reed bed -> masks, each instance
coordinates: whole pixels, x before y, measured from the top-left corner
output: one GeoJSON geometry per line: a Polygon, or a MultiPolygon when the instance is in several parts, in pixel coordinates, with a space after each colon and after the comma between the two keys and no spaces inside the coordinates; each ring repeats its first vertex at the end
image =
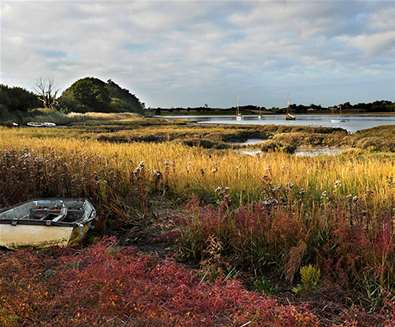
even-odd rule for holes
{"type": "MultiPolygon", "coordinates": [[[[43,157],[52,156],[47,163],[54,157],[65,165],[76,166],[69,172],[84,179],[85,170],[101,172],[104,181],[112,183],[115,193],[119,189],[131,188],[135,170],[139,163],[144,162],[144,180],[150,191],[158,185],[158,177],[163,188],[176,195],[188,197],[196,194],[209,201],[215,200],[217,187],[228,187],[233,202],[237,205],[258,200],[267,200],[272,195],[281,196],[283,201],[302,202],[305,206],[332,201],[347,204],[350,198],[358,199],[360,205],[369,209],[372,213],[394,205],[395,165],[394,155],[377,155],[353,154],[334,157],[308,158],[300,158],[280,153],[271,153],[255,158],[240,155],[231,151],[210,151],[197,147],[188,147],[174,143],[165,143],[153,144],[147,143],[115,144],[103,143],[92,140],[82,140],[59,138],[33,138],[8,130],[0,130],[0,150],[5,151],[24,151],[35,157],[43,157]],[[116,173],[118,185],[108,180],[112,173],[116,173]]],[[[2,173],[6,173],[8,167],[2,166],[2,173]]]]}

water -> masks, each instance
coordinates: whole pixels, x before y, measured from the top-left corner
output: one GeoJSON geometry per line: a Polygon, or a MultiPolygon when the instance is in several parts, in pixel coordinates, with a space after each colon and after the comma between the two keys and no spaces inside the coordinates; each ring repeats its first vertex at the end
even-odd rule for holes
{"type": "MultiPolygon", "coordinates": [[[[334,156],[339,155],[343,153],[348,150],[346,148],[334,147],[300,147],[295,151],[294,155],[298,157],[306,157],[329,156],[334,156]]],[[[262,150],[254,148],[247,148],[245,149],[241,149],[237,150],[237,152],[243,155],[245,155],[255,157],[260,155],[264,153],[262,150]]]]}
{"type": "Polygon", "coordinates": [[[342,128],[350,132],[355,132],[364,129],[386,125],[395,125],[395,114],[381,115],[368,114],[336,115],[321,114],[309,115],[302,114],[300,115],[296,115],[296,120],[285,120],[285,115],[264,115],[259,120],[257,115],[245,115],[241,121],[236,120],[236,116],[162,116],[162,118],[175,118],[190,119],[196,122],[204,124],[223,124],[246,125],[276,125],[299,126],[318,126],[338,128],[342,128]]]}
{"type": "Polygon", "coordinates": [[[254,138],[250,138],[243,142],[238,142],[233,144],[244,145],[256,145],[264,142],[265,141],[264,139],[254,138]]]}
{"type": "Polygon", "coordinates": [[[302,148],[298,148],[295,152],[295,155],[301,157],[313,157],[325,155],[328,156],[335,156],[340,154],[346,151],[347,149],[336,147],[320,147],[306,148],[300,147],[302,148]]]}

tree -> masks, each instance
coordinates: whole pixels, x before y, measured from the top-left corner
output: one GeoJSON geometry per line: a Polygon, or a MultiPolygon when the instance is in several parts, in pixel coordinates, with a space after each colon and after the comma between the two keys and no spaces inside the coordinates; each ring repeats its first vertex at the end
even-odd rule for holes
{"type": "Polygon", "coordinates": [[[40,102],[35,94],[20,87],[10,87],[6,85],[0,84],[0,112],[3,111],[3,112],[8,111],[12,112],[17,111],[27,111],[34,108],[39,106],[40,102]]]}
{"type": "Polygon", "coordinates": [[[87,77],[74,82],[70,87],[65,90],[59,100],[59,106],[64,110],[79,112],[86,112],[90,111],[97,112],[134,112],[143,113],[143,105],[135,95],[130,93],[127,89],[123,89],[110,79],[107,83],[97,78],[87,77]]]}
{"type": "Polygon", "coordinates": [[[49,108],[53,109],[55,107],[56,103],[56,98],[59,90],[54,88],[54,81],[50,79],[45,79],[40,78],[39,81],[37,81],[35,89],[36,92],[38,97],[42,103],[43,107],[45,108],[49,108]]]}
{"type": "Polygon", "coordinates": [[[82,112],[87,112],[91,111],[96,112],[110,112],[110,104],[111,100],[109,92],[106,87],[106,83],[96,78],[87,77],[79,80],[75,82],[68,88],[64,91],[60,99],[61,104],[71,105],[71,111],[82,112]]]}

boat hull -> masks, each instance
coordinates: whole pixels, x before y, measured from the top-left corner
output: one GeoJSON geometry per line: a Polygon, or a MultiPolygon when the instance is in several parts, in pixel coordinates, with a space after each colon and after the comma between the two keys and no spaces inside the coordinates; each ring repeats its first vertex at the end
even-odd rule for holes
{"type": "Polygon", "coordinates": [[[285,118],[285,120],[296,120],[296,117],[290,114],[287,114],[285,118]]]}
{"type": "Polygon", "coordinates": [[[29,225],[19,224],[15,226],[10,224],[0,224],[0,247],[4,247],[10,249],[15,249],[28,246],[33,247],[42,248],[54,246],[64,247],[69,246],[73,246],[81,242],[90,227],[86,225],[61,227],[57,226],[29,225]]]}

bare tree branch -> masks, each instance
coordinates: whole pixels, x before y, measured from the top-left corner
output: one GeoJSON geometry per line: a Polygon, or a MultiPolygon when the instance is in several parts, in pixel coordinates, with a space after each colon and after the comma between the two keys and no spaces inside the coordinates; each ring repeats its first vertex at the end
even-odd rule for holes
{"type": "Polygon", "coordinates": [[[54,107],[56,103],[56,98],[59,90],[54,88],[54,81],[50,79],[46,79],[40,78],[37,82],[35,87],[35,91],[39,98],[45,108],[54,108],[54,107]]]}

